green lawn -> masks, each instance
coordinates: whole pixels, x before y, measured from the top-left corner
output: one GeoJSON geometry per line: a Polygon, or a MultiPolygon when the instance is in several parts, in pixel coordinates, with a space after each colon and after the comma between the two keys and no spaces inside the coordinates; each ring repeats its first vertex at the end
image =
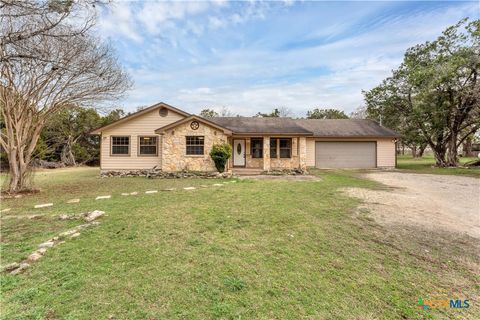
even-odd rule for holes
{"type": "MultiPolygon", "coordinates": [[[[431,155],[426,155],[421,158],[413,158],[409,155],[399,155],[397,159],[397,169],[399,169],[410,172],[422,173],[431,174],[454,175],[462,175],[476,177],[480,177],[480,168],[465,168],[461,167],[457,168],[441,168],[435,167],[435,158],[431,155]]],[[[477,158],[460,158],[460,163],[464,164],[477,158]]]]}
{"type": "Polygon", "coordinates": [[[2,208],[13,208],[9,215],[47,214],[40,219],[2,219],[2,265],[24,258],[42,241],[81,222],[60,221],[54,216],[63,213],[77,213],[98,209],[106,212],[99,225],[83,231],[81,236],[51,249],[24,274],[17,276],[2,273],[1,319],[164,319],[419,319],[439,318],[475,319],[480,312],[478,293],[480,289],[478,242],[470,237],[429,232],[413,227],[382,227],[368,217],[368,213],[356,211],[358,200],[343,195],[337,188],[352,187],[382,188],[376,184],[356,177],[355,172],[315,171],[323,180],[306,182],[258,181],[245,180],[219,187],[211,186],[219,180],[169,180],[138,178],[99,178],[97,169],[84,168],[70,170],[44,171],[35,177],[42,193],[2,201],[2,208]],[[419,298],[427,299],[438,294],[470,299],[471,308],[464,310],[421,310],[416,306],[419,298]],[[188,191],[182,190],[124,197],[119,193],[201,185],[210,187],[188,191]],[[32,209],[33,204],[54,201],[54,208],[32,209]],[[111,200],[94,201],[95,195],[112,194],[111,200]],[[81,197],[80,204],[65,204],[66,199],[81,197]]]}

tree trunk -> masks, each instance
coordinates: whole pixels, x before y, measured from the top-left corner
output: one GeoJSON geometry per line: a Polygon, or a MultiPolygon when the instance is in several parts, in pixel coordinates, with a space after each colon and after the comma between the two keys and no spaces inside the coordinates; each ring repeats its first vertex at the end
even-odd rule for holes
{"type": "Polygon", "coordinates": [[[427,146],[427,144],[422,144],[424,145],[420,145],[417,152],[417,158],[419,158],[423,157],[424,152],[427,146]]]}
{"type": "Polygon", "coordinates": [[[443,146],[434,146],[436,147],[431,146],[433,151],[436,163],[436,166],[441,167],[446,167],[447,165],[445,159],[446,150],[445,149],[443,146]]]}
{"type": "Polygon", "coordinates": [[[6,152],[9,160],[9,178],[8,191],[11,193],[17,193],[21,191],[28,190],[31,186],[28,179],[31,173],[29,165],[30,161],[30,156],[26,157],[24,153],[17,151],[17,147],[12,150],[6,152]]]}
{"type": "Polygon", "coordinates": [[[468,137],[467,137],[464,144],[463,145],[463,155],[466,157],[474,157],[472,145],[473,140],[471,136],[468,137]]]}
{"type": "Polygon", "coordinates": [[[67,166],[75,166],[76,164],[75,156],[73,154],[72,147],[73,143],[73,139],[70,135],[67,140],[62,149],[61,156],[61,161],[67,166]]]}
{"type": "Polygon", "coordinates": [[[446,166],[453,167],[457,167],[459,162],[458,159],[457,138],[457,133],[452,133],[449,141],[448,144],[447,151],[448,149],[447,156],[446,166]]]}
{"type": "Polygon", "coordinates": [[[411,148],[412,158],[417,158],[417,146],[415,145],[414,144],[411,148]]]}

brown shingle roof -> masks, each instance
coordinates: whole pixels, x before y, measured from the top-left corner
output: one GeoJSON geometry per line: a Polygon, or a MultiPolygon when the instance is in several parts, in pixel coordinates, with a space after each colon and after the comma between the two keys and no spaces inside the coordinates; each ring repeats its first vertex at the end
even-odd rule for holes
{"type": "Polygon", "coordinates": [[[283,118],[241,117],[215,117],[208,119],[211,121],[230,130],[235,134],[279,134],[312,135],[312,133],[296,122],[296,120],[289,118],[283,118]]]}
{"type": "Polygon", "coordinates": [[[315,137],[400,137],[400,135],[394,131],[385,127],[381,126],[376,122],[372,120],[362,119],[296,119],[297,124],[312,132],[315,137]]]}
{"type": "Polygon", "coordinates": [[[235,134],[293,134],[320,137],[346,137],[350,138],[359,137],[399,137],[400,135],[394,131],[381,126],[374,121],[363,119],[300,119],[265,117],[215,117],[209,119],[213,122],[232,131],[235,134]]]}

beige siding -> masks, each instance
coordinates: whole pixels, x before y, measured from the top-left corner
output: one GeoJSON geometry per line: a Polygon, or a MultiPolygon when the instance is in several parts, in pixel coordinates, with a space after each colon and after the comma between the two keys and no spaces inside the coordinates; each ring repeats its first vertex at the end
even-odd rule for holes
{"type": "Polygon", "coordinates": [[[390,137],[389,139],[378,139],[377,142],[377,167],[395,167],[395,161],[396,157],[395,154],[396,150],[395,149],[395,144],[390,137]]]}
{"type": "Polygon", "coordinates": [[[337,139],[339,138],[307,138],[307,166],[311,167],[315,167],[315,141],[377,141],[377,167],[382,168],[391,168],[395,167],[395,144],[392,140],[392,138],[351,138],[337,139]]]}
{"type": "Polygon", "coordinates": [[[169,109],[167,117],[161,117],[158,112],[157,108],[152,111],[125,122],[117,125],[102,132],[101,141],[101,170],[108,170],[137,169],[148,169],[157,165],[161,168],[161,147],[162,145],[161,136],[154,133],[155,130],[185,117],[169,109]],[[151,157],[137,156],[138,146],[138,136],[157,136],[159,140],[158,147],[158,155],[151,157]],[[114,156],[110,155],[110,148],[111,136],[130,136],[130,156],[114,156]]]}

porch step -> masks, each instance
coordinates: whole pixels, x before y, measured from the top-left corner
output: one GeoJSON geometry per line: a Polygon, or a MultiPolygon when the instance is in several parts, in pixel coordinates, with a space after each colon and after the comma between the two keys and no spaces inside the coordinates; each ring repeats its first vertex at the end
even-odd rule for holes
{"type": "Polygon", "coordinates": [[[257,175],[261,174],[264,170],[260,168],[233,168],[232,171],[235,175],[257,175]]]}

